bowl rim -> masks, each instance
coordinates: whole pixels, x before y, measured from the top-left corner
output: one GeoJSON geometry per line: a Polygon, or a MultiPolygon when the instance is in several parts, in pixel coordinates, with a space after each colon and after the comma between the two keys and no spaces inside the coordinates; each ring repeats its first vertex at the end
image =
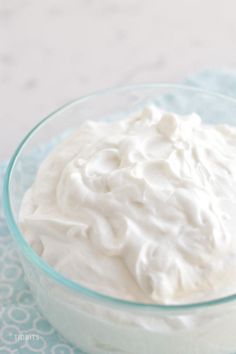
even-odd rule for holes
{"type": "Polygon", "coordinates": [[[57,283],[87,298],[92,298],[93,300],[109,304],[115,307],[124,308],[131,310],[158,311],[165,312],[174,311],[185,311],[201,309],[228,303],[236,300],[236,294],[229,295],[211,300],[190,303],[172,304],[146,303],[131,301],[118,298],[98,292],[71,280],[55,270],[40,257],[31,247],[27,242],[17,225],[17,222],[14,217],[11,205],[9,188],[13,169],[18,158],[23,148],[35,133],[47,123],[55,118],[61,113],[71,108],[76,105],[99,96],[103,96],[112,93],[118,93],[124,91],[144,89],[168,89],[185,90],[198,94],[202,94],[229,101],[236,104],[236,99],[232,96],[224,95],[217,92],[203,89],[189,85],[183,85],[163,83],[146,83],[139,84],[116,86],[91,93],[72,100],[55,110],[37,123],[25,136],[18,145],[9,162],[4,176],[2,196],[3,196],[3,209],[7,224],[11,233],[19,247],[28,260],[39,268],[57,283]]]}

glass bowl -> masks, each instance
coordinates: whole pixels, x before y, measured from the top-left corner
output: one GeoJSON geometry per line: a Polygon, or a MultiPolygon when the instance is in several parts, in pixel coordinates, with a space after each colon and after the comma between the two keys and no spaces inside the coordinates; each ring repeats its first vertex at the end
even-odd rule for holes
{"type": "Polygon", "coordinates": [[[16,243],[27,281],[40,310],[52,325],[68,340],[86,353],[95,354],[229,354],[236,353],[236,294],[205,302],[180,305],[171,305],[145,304],[126,301],[103,295],[74,282],[58,273],[36,254],[25,240],[18,226],[18,216],[23,195],[34,179],[39,165],[52,148],[75,131],[84,120],[115,120],[141,108],[146,104],[154,102],[163,109],[181,114],[198,113],[204,122],[236,124],[236,99],[185,86],[159,84],[147,84],[110,89],[78,99],[62,107],[47,117],[31,130],[18,147],[9,164],[4,180],[3,201],[7,223],[16,243]]]}

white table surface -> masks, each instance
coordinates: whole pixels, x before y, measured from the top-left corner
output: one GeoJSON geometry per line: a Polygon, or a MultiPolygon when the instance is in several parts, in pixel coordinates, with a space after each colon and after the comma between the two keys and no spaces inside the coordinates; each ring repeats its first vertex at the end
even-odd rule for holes
{"type": "Polygon", "coordinates": [[[40,119],[67,101],[90,92],[111,86],[129,83],[154,82],[177,82],[194,73],[206,68],[236,68],[236,0],[79,0],[0,0],[0,159],[8,158],[25,133],[40,119]]]}

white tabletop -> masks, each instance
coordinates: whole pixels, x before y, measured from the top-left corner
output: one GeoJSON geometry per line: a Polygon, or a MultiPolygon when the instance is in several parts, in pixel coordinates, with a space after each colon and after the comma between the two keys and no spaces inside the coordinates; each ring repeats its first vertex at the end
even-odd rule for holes
{"type": "Polygon", "coordinates": [[[90,92],[111,86],[129,83],[154,82],[177,82],[192,74],[206,68],[236,67],[236,23],[235,19],[236,7],[236,0],[99,0],[14,0],[8,1],[0,0],[0,108],[0,159],[8,158],[24,135],[37,121],[67,101],[90,92]]]}

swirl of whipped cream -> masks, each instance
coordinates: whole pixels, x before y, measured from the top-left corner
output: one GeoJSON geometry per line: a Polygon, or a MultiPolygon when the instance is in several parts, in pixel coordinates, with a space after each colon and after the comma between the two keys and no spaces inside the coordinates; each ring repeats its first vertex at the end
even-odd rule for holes
{"type": "Polygon", "coordinates": [[[235,291],[236,287],[236,274],[232,271],[236,266],[236,128],[224,125],[214,126],[202,124],[201,119],[197,114],[182,116],[161,111],[152,104],[142,110],[118,122],[98,122],[88,121],[81,125],[78,132],[55,148],[40,166],[35,181],[26,193],[22,203],[20,218],[21,228],[26,238],[39,255],[57,270],[69,278],[95,290],[120,298],[153,303],[183,303],[208,299],[235,291]]]}

